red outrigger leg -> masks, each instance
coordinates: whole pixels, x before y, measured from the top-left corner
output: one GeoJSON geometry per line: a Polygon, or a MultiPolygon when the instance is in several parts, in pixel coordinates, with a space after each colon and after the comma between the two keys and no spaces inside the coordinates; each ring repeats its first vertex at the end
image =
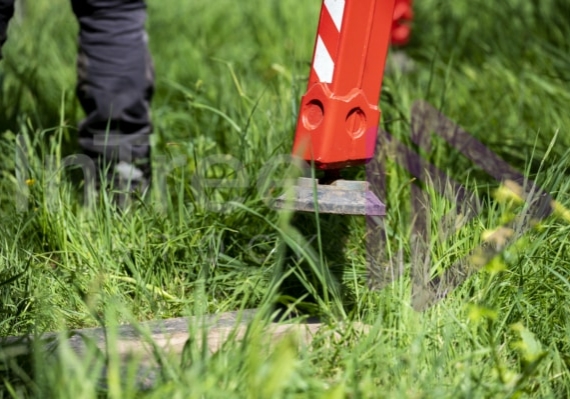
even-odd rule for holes
{"type": "Polygon", "coordinates": [[[392,35],[391,39],[392,45],[398,46],[402,46],[407,44],[409,40],[411,32],[410,22],[413,20],[412,0],[396,0],[393,16],[393,20],[392,35]]]}
{"type": "Polygon", "coordinates": [[[293,153],[323,170],[340,169],[349,166],[362,164],[373,158],[380,115],[378,106],[385,64],[394,24],[394,7],[397,0],[323,0],[308,87],[302,99],[293,148],[293,153]]]}

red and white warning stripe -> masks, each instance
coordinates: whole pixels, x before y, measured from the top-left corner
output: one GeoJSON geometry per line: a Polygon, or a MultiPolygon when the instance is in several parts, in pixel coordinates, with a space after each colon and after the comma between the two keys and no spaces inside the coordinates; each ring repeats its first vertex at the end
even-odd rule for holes
{"type": "Polygon", "coordinates": [[[340,36],[345,8],[345,0],[324,0],[318,32],[313,64],[313,69],[320,82],[332,84],[340,36]]]}

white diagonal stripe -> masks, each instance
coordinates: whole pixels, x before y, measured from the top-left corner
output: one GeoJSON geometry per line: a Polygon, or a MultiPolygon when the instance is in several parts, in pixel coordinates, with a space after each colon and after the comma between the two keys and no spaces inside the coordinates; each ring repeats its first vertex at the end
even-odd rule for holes
{"type": "Polygon", "coordinates": [[[343,17],[345,6],[345,0],[325,0],[324,3],[330,14],[332,18],[335,25],[339,32],[341,31],[343,17]]]}
{"type": "Polygon", "coordinates": [[[327,83],[332,83],[335,64],[328,51],[324,43],[319,35],[317,39],[313,68],[314,68],[320,82],[327,83]]]}

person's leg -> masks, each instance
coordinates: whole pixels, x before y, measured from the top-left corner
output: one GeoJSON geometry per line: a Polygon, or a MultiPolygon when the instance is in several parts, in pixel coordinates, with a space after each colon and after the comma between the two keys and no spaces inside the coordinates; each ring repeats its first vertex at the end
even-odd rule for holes
{"type": "Polygon", "coordinates": [[[7,33],[8,23],[14,13],[14,0],[0,0],[0,61],[2,58],[2,53],[1,49],[7,38],[7,33]]]}
{"type": "Polygon", "coordinates": [[[79,42],[77,96],[87,116],[79,125],[79,143],[85,153],[95,159],[99,165],[114,175],[114,182],[121,185],[118,189],[146,188],[150,180],[151,173],[150,162],[150,136],[151,132],[150,103],[153,92],[154,74],[145,31],[146,9],[144,0],[71,0],[73,10],[79,22],[79,42]],[[125,179],[132,180],[132,185],[125,185],[125,179]]]}

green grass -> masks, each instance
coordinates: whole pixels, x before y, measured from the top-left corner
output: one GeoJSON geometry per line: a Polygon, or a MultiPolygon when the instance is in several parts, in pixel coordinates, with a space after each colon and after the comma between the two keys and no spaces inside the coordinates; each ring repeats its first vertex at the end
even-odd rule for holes
{"type": "MultiPolygon", "coordinates": [[[[153,105],[155,166],[168,169],[164,189],[156,187],[152,199],[121,213],[114,212],[104,196],[92,207],[83,207],[77,188],[67,182],[56,170],[43,167],[48,156],[58,160],[76,151],[75,125],[82,116],[74,96],[76,26],[66,0],[35,0],[20,24],[12,24],[0,74],[0,337],[218,312],[255,307],[269,308],[275,300],[275,283],[285,274],[297,278],[297,300],[305,291],[311,298],[298,307],[321,315],[329,323],[306,351],[289,339],[270,347],[261,343],[263,320],[256,320],[244,342],[230,344],[215,356],[206,356],[193,345],[182,359],[167,358],[160,383],[146,392],[136,390],[133,376],[121,376],[113,356],[107,368],[107,386],[99,385],[100,369],[92,369],[64,349],[53,359],[38,354],[27,360],[3,355],[0,359],[0,397],[261,397],[389,398],[566,397],[570,392],[570,320],[566,310],[570,304],[570,223],[551,215],[523,235],[438,304],[420,313],[412,308],[413,267],[423,265],[431,276],[442,272],[482,243],[482,235],[510,220],[525,207],[498,200],[492,195],[499,184],[436,136],[429,151],[420,151],[410,140],[410,110],[414,101],[425,99],[546,190],[563,205],[570,208],[570,90],[570,30],[566,21],[570,10],[565,0],[456,1],[424,0],[415,2],[414,37],[405,51],[417,64],[410,74],[390,74],[385,77],[381,102],[384,129],[479,196],[480,213],[456,232],[443,227],[446,215],[454,222],[455,203],[441,198],[427,181],[427,232],[416,249],[410,235],[412,220],[410,202],[413,179],[389,152],[386,161],[386,244],[376,261],[404,272],[377,292],[366,287],[368,234],[363,217],[319,217],[317,240],[306,244],[317,228],[314,215],[303,221],[269,209],[257,184],[263,168],[276,180],[295,174],[284,166],[272,168],[276,156],[290,153],[299,99],[305,89],[320,3],[293,1],[149,1],[149,30],[157,77],[157,93],[153,105]],[[19,183],[15,172],[16,136],[27,139],[28,185],[19,183]],[[241,187],[198,190],[195,177],[226,178],[241,187]],[[208,161],[229,154],[234,167],[208,168],[208,161]],[[367,335],[352,327],[357,321],[372,325],[367,335]],[[27,191],[29,203],[16,203],[27,191]],[[213,201],[224,206],[223,212],[212,206],[213,201]]],[[[366,174],[360,169],[349,172],[360,179],[366,174]]]]}

